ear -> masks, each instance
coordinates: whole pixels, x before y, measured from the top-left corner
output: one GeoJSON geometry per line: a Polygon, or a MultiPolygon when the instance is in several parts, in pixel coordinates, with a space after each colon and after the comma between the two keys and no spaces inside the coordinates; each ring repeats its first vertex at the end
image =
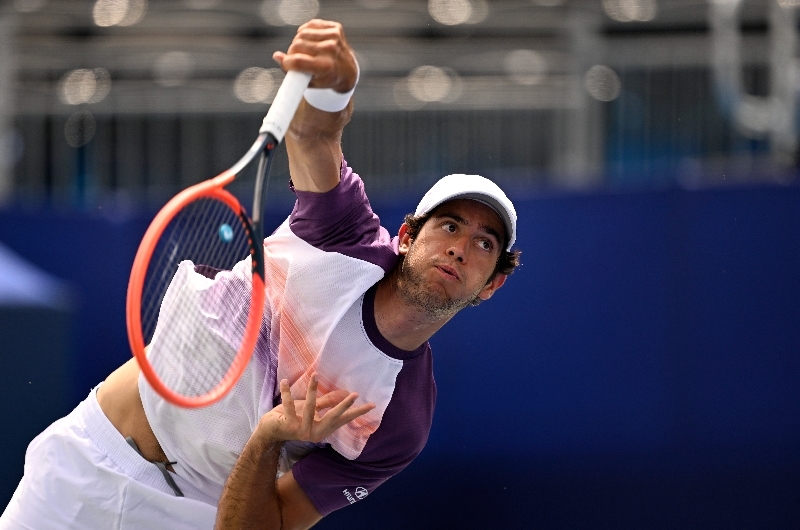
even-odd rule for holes
{"type": "Polygon", "coordinates": [[[484,288],[478,295],[481,300],[488,300],[494,293],[498,289],[503,286],[508,276],[504,274],[497,274],[484,288]]]}
{"type": "Polygon", "coordinates": [[[398,245],[399,253],[403,255],[407,254],[409,250],[411,243],[411,238],[408,234],[408,225],[405,223],[403,223],[400,228],[398,232],[398,238],[399,240],[398,245]]]}

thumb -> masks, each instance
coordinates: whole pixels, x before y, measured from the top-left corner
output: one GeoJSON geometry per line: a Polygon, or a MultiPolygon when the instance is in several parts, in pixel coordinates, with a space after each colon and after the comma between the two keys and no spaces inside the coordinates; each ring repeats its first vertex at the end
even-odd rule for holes
{"type": "Polygon", "coordinates": [[[283,62],[286,56],[287,55],[283,52],[277,51],[273,53],[272,57],[274,61],[278,63],[279,67],[280,65],[283,70],[283,62]]]}

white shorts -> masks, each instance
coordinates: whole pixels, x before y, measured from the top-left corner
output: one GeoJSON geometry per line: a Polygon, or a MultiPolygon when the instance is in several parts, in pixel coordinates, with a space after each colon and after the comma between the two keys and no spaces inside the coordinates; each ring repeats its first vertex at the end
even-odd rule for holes
{"type": "Polygon", "coordinates": [[[177,497],[156,466],[145,460],[130,446],[102,412],[97,401],[96,389],[67,416],[55,422],[31,442],[26,453],[23,477],[0,519],[0,530],[48,530],[79,529],[94,530],[171,529],[182,530],[213,529],[216,513],[216,499],[211,499],[174,473],[173,478],[186,497],[177,497]]]}

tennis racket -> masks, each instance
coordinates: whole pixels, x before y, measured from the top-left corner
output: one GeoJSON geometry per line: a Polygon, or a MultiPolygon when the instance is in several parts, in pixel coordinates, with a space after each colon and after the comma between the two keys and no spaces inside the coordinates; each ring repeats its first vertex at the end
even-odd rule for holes
{"type": "Polygon", "coordinates": [[[264,120],[255,143],[238,162],[218,176],[187,188],[170,200],[158,213],[148,228],[135,256],[127,292],[126,315],[129,343],[146,380],[165,400],[182,407],[193,408],[209,405],[221,399],[236,383],[248,364],[257,340],[263,314],[264,296],[264,272],[262,214],[266,190],[265,178],[268,174],[275,148],[280,144],[310,81],[310,74],[290,71],[286,75],[264,120]],[[259,155],[251,219],[234,195],[225,189],[259,155]]]}

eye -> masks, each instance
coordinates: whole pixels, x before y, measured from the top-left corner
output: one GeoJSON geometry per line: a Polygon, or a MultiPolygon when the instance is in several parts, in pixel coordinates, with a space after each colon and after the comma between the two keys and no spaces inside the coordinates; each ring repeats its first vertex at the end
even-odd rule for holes
{"type": "Polygon", "coordinates": [[[456,231],[456,227],[455,223],[451,222],[447,222],[443,223],[442,228],[443,230],[449,233],[453,233],[456,231]]]}
{"type": "Polygon", "coordinates": [[[490,240],[486,239],[481,239],[478,243],[481,248],[482,249],[486,251],[491,252],[494,248],[493,244],[490,240]]]}

